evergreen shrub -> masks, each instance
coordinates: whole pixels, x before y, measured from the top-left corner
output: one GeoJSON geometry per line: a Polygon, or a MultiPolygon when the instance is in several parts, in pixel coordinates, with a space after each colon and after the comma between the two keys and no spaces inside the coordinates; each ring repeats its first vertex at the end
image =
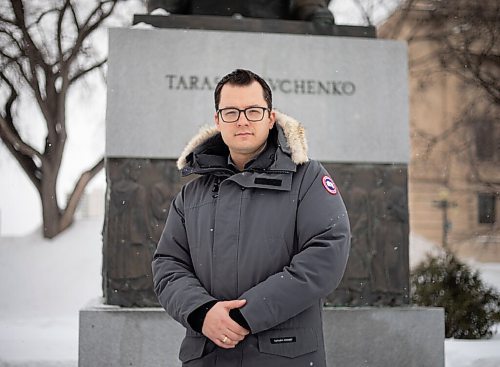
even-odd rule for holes
{"type": "Polygon", "coordinates": [[[432,306],[445,307],[445,334],[447,338],[470,339],[488,338],[493,335],[492,326],[500,321],[500,294],[493,288],[486,286],[481,279],[478,271],[474,271],[467,265],[450,253],[434,257],[429,257],[414,269],[411,275],[412,297],[414,303],[423,306],[432,306]]]}

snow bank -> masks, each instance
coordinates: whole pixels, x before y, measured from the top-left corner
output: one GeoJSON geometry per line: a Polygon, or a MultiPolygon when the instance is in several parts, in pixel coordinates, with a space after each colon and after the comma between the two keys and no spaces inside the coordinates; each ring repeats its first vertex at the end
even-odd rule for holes
{"type": "Polygon", "coordinates": [[[0,238],[0,327],[0,366],[45,366],[76,366],[78,354],[78,311],[92,299],[101,296],[102,239],[100,234],[102,228],[103,218],[82,220],[52,241],[43,239],[39,231],[27,236],[11,238],[7,237],[0,238]]]}
{"type": "MultiPolygon", "coordinates": [[[[78,311],[90,301],[102,295],[101,287],[102,243],[101,233],[103,218],[79,220],[72,228],[51,241],[43,239],[39,232],[24,237],[14,238],[0,238],[0,339],[0,367],[76,367],[78,356],[78,311]]],[[[500,367],[500,336],[496,335],[492,340],[469,341],[449,339],[445,341],[446,367],[500,367]]],[[[410,259],[415,264],[424,258],[427,253],[435,253],[436,249],[434,245],[413,234],[410,239],[410,259]]],[[[487,264],[469,263],[480,270],[483,278],[487,283],[500,289],[500,264],[494,263],[487,264]]]]}

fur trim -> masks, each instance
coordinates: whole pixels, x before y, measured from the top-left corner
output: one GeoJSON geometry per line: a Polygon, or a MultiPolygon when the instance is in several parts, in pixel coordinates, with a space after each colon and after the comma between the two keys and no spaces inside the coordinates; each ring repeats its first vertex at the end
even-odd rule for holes
{"type": "MultiPolygon", "coordinates": [[[[275,110],[276,118],[276,123],[282,128],[289,147],[291,152],[291,158],[294,163],[298,165],[302,164],[308,161],[307,153],[308,149],[305,130],[301,123],[289,116],[275,110]]],[[[187,144],[177,161],[177,166],[180,171],[187,165],[187,156],[197,147],[203,144],[208,140],[219,133],[216,127],[204,126],[200,130],[187,144]]]]}
{"type": "Polygon", "coordinates": [[[203,144],[209,139],[219,133],[216,127],[205,125],[199,131],[188,143],[181,154],[177,161],[177,167],[180,171],[188,164],[186,159],[189,154],[194,151],[195,148],[203,144]]]}
{"type": "Polygon", "coordinates": [[[289,147],[291,151],[291,158],[294,163],[298,165],[306,163],[308,160],[308,148],[305,129],[301,123],[289,116],[282,113],[278,111],[275,111],[276,115],[276,121],[282,128],[289,147]]]}

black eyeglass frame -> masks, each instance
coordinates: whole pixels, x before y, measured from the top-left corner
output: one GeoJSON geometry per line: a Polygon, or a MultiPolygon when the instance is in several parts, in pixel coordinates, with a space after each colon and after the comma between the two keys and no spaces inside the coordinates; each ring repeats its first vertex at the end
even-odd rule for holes
{"type": "Polygon", "coordinates": [[[223,122],[228,123],[234,123],[238,121],[241,115],[241,112],[243,112],[247,120],[253,122],[258,122],[263,120],[265,115],[265,111],[268,111],[269,115],[272,109],[268,107],[255,106],[251,106],[253,107],[248,107],[244,109],[240,109],[233,107],[223,108],[216,111],[218,115],[219,115],[223,122]],[[237,118],[233,121],[227,121],[223,119],[222,112],[225,110],[237,110],[238,114],[237,118]],[[255,120],[251,119],[247,116],[247,110],[251,110],[249,109],[262,109],[263,111],[262,116],[259,120],[255,120]]]}

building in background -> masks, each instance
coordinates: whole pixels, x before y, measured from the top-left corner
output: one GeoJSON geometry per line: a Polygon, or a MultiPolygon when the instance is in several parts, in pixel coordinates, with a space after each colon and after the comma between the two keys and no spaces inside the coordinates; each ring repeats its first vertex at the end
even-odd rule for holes
{"type": "Polygon", "coordinates": [[[500,2],[487,0],[479,2],[458,0],[424,1],[418,0],[406,2],[378,28],[378,37],[404,40],[408,41],[409,51],[411,159],[409,167],[409,187],[410,229],[413,233],[437,244],[448,247],[461,257],[473,258],[479,261],[500,261],[500,100],[499,96],[500,66],[500,2]]]}

